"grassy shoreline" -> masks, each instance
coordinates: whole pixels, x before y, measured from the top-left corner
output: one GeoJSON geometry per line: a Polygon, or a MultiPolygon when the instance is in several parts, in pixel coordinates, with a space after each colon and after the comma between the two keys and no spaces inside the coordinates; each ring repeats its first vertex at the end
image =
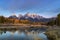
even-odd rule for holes
{"type": "Polygon", "coordinates": [[[60,40],[60,28],[58,29],[54,29],[46,31],[46,33],[44,34],[46,34],[48,39],[51,40],[60,40]]]}

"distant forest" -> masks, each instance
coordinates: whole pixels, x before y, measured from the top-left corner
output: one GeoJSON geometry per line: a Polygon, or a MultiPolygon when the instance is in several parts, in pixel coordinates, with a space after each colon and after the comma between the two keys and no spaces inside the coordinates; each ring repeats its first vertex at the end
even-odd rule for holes
{"type": "Polygon", "coordinates": [[[32,22],[28,20],[21,20],[13,18],[7,18],[3,16],[0,16],[0,24],[33,24],[38,25],[36,24],[41,25],[52,25],[50,26],[55,25],[60,26],[60,13],[59,13],[56,18],[56,20],[53,20],[53,19],[50,21],[46,23],[44,22],[32,22]]]}
{"type": "Polygon", "coordinates": [[[0,24],[31,24],[38,25],[36,24],[40,25],[44,25],[46,23],[42,22],[34,22],[27,20],[21,20],[14,18],[7,18],[3,16],[0,16],[0,24]]]}

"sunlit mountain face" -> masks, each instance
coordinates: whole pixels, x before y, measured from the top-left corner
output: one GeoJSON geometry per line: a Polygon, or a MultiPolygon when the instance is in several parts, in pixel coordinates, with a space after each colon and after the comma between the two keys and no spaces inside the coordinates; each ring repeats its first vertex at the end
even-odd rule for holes
{"type": "Polygon", "coordinates": [[[45,18],[39,15],[35,14],[26,13],[28,14],[22,15],[20,14],[17,16],[14,14],[9,17],[14,17],[12,18],[16,17],[20,18],[23,17],[27,18],[30,17],[34,19],[35,18],[45,18]]]}
{"type": "Polygon", "coordinates": [[[13,18],[21,20],[28,20],[34,22],[47,22],[53,19],[54,19],[55,21],[56,17],[50,18],[46,18],[37,14],[33,14],[27,13],[24,15],[19,14],[18,16],[14,15],[9,16],[8,18],[13,18]]]}
{"type": "Polygon", "coordinates": [[[30,17],[34,19],[35,18],[39,18],[37,19],[42,18],[44,18],[42,16],[35,14],[30,14],[28,13],[24,15],[26,18],[30,17]]]}
{"type": "MultiPolygon", "coordinates": [[[[35,18],[39,18],[37,19],[41,18],[45,18],[41,16],[36,14],[30,14],[28,13],[24,15],[19,14],[18,17],[18,18],[25,17],[25,18],[29,18],[30,17],[34,19],[35,18]]],[[[12,15],[9,17],[16,18],[17,16],[16,15],[12,15]]]]}

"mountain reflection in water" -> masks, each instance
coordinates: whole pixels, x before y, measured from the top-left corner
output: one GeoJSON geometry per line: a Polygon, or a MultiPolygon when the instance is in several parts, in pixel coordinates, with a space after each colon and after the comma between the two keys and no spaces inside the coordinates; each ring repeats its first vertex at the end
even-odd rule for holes
{"type": "Polygon", "coordinates": [[[27,32],[18,30],[16,31],[12,30],[14,31],[2,31],[1,29],[0,34],[0,40],[34,40],[38,39],[36,40],[40,39],[44,40],[48,40],[46,35],[42,32],[41,34],[41,32],[33,31],[28,32],[27,30],[27,32]]]}

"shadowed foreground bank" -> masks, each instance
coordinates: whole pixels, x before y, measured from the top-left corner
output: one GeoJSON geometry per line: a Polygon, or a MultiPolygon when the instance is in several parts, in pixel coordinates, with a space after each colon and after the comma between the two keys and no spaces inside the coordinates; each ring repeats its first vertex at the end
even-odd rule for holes
{"type": "Polygon", "coordinates": [[[44,34],[46,34],[49,40],[60,40],[60,29],[51,29],[53,30],[49,30],[44,34]]]}

